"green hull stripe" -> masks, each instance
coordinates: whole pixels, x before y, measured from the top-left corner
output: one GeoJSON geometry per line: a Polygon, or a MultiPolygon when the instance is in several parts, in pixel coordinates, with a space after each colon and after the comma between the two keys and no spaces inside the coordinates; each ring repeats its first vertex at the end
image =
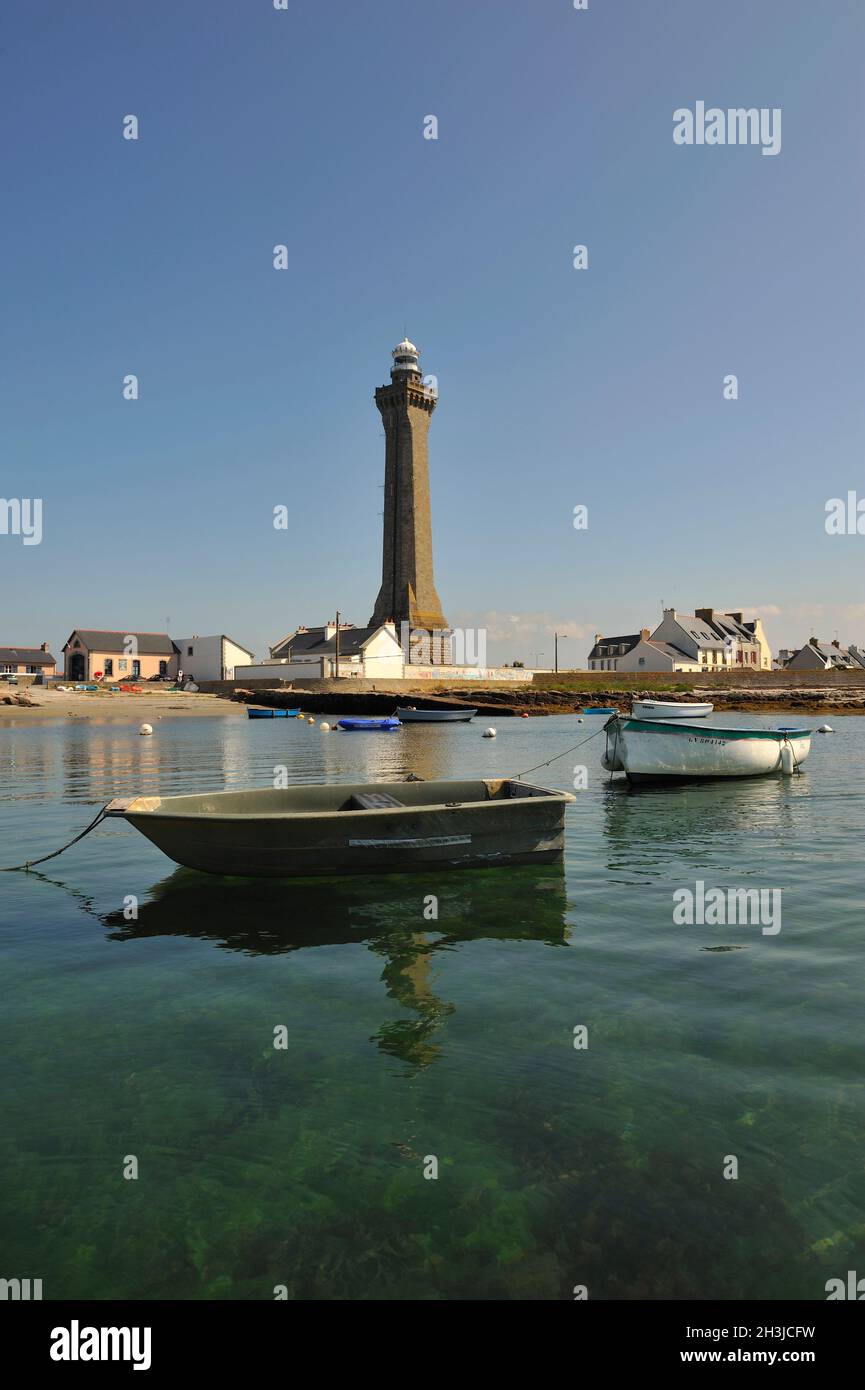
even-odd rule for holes
{"type": "Polygon", "coordinates": [[[634,730],[685,736],[704,735],[714,738],[718,737],[729,740],[754,739],[768,739],[780,742],[786,739],[808,736],[811,731],[805,728],[798,728],[782,731],[767,729],[738,729],[722,728],[700,724],[695,721],[690,724],[672,724],[661,721],[624,717],[618,721],[623,731],[634,730]]]}

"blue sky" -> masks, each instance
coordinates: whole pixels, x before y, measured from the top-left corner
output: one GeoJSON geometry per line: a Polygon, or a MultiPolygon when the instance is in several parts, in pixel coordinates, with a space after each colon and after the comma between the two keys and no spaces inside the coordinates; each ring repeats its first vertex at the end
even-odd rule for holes
{"type": "Polygon", "coordinates": [[[775,645],[799,645],[811,632],[865,642],[864,537],[825,534],[825,501],[865,487],[862,117],[865,11],[859,0],[609,1],[577,13],[570,0],[291,1],[285,13],[266,0],[91,0],[86,7],[7,0],[0,46],[4,180],[0,496],[43,498],[43,543],[0,534],[0,644],[50,642],[56,653],[73,626],[228,633],[258,652],[294,627],[341,612],[360,625],[369,619],[379,582],[384,438],[371,395],[388,377],[390,350],[407,329],[440,385],[430,449],[437,587],[451,622],[487,625],[489,659],[552,662],[552,628],[574,634],[565,651],[582,665],[592,632],[628,632],[659,621],[661,604],[758,610],[775,645]],[[696,104],[782,108],[782,150],[674,145],[672,111],[696,104]],[[125,374],[140,377],[140,399],[122,400],[125,374]],[[274,244],[289,246],[289,270],[272,269],[274,244]],[[122,118],[139,116],[139,141],[122,139],[122,118]],[[572,269],[574,244],[588,245],[589,270],[572,269]],[[290,530],[273,529],[273,507],[290,507],[290,530]],[[738,375],[739,400],[722,399],[725,374],[738,375]],[[589,507],[589,529],[573,530],[574,505],[589,507]],[[438,116],[439,139],[422,138],[426,115],[438,116]]]}

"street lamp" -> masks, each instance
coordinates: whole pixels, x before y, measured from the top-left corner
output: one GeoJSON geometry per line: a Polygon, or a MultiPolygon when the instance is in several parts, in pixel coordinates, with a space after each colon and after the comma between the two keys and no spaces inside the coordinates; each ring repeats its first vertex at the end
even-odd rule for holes
{"type": "Polygon", "coordinates": [[[535,655],[535,667],[537,668],[539,665],[539,658],[545,654],[542,652],[537,652],[533,655],[535,655]]]}
{"type": "Polygon", "coordinates": [[[555,650],[554,667],[556,673],[558,673],[558,641],[567,639],[567,634],[558,634],[557,631],[554,635],[555,650]]]}

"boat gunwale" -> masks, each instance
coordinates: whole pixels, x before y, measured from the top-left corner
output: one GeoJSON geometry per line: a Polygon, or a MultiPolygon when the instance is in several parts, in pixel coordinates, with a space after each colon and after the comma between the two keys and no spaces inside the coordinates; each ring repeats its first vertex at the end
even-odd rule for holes
{"type": "Polygon", "coordinates": [[[431,714],[441,716],[455,716],[464,717],[469,714],[476,715],[478,712],[477,708],[465,707],[450,708],[428,707],[396,706],[396,717],[401,717],[401,714],[431,714]]]}
{"type": "Polygon", "coordinates": [[[615,720],[626,732],[628,726],[647,732],[668,731],[694,734],[695,730],[700,735],[715,735],[730,739],[757,738],[765,738],[781,741],[797,738],[811,737],[813,730],[802,725],[783,729],[749,728],[711,726],[700,723],[698,727],[691,720],[674,720],[644,719],[638,716],[616,715],[611,718],[607,727],[612,726],[615,720]]]}
{"type": "MultiPolygon", "coordinates": [[[[577,799],[574,794],[555,789],[537,788],[533,784],[519,783],[543,793],[542,797],[515,797],[491,798],[481,801],[463,801],[456,803],[423,803],[386,807],[274,812],[218,812],[164,811],[161,805],[152,809],[135,811],[134,802],[118,814],[129,821],[134,818],[203,821],[236,821],[244,824],[254,821],[307,821],[338,817],[340,821],[353,817],[390,817],[421,812],[489,809],[540,800],[547,802],[575,803],[577,799]]],[[[227,793],[192,793],[192,795],[224,795],[227,793]]],[[[180,798],[168,797],[160,800],[164,803],[180,798]]],[[[253,788],[252,791],[271,790],[267,788],[253,788]]],[[[321,784],[298,784],[302,787],[321,784]]],[[[507,782],[515,779],[500,779],[507,782]]]]}

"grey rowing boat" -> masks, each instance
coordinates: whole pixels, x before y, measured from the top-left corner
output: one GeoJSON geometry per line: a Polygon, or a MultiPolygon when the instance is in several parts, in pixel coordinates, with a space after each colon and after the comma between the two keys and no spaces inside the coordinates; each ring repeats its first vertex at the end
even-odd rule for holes
{"type": "Polygon", "coordinates": [[[232,876],[271,877],[414,871],[420,869],[549,862],[563,854],[565,807],[576,799],[569,793],[537,787],[511,779],[475,780],[296,786],[285,789],[266,789],[163,797],[146,796],[112,801],[105,814],[124,818],[177,863],[207,872],[232,876]]]}
{"type": "Polygon", "coordinates": [[[396,715],[402,723],[414,722],[419,723],[445,723],[470,722],[477,713],[477,709],[473,708],[459,709],[436,709],[408,707],[397,707],[396,715]]]}

